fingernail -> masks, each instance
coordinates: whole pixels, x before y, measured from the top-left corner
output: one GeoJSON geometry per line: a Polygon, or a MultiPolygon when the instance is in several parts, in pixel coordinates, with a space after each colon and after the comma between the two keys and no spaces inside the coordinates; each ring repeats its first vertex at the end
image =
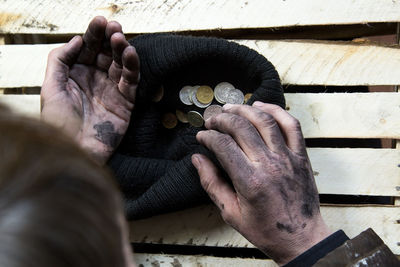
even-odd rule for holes
{"type": "Polygon", "coordinates": [[[199,131],[198,133],[197,131],[196,138],[198,141],[200,137],[200,135],[205,131],[199,131]]]}
{"type": "Polygon", "coordinates": [[[192,156],[192,161],[193,165],[197,168],[195,169],[199,169],[201,164],[200,162],[201,160],[199,156],[195,154],[193,155],[192,156]]]}
{"type": "Polygon", "coordinates": [[[233,107],[233,105],[231,104],[225,104],[223,107],[224,110],[227,110],[233,107]]]}
{"type": "Polygon", "coordinates": [[[75,41],[80,37],[76,35],[77,36],[75,36],[68,42],[71,43],[75,41]]]}
{"type": "Polygon", "coordinates": [[[253,104],[253,106],[258,106],[259,107],[263,105],[265,103],[263,103],[259,101],[255,101],[253,104]]]}

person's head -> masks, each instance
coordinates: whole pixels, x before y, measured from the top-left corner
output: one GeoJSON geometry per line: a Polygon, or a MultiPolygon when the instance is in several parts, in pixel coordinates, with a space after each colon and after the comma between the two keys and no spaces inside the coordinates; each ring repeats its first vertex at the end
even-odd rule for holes
{"type": "Polygon", "coordinates": [[[17,267],[41,266],[45,267],[50,266],[64,267],[69,266],[94,266],[98,267],[127,266],[131,260],[126,252],[128,243],[126,230],[125,232],[121,197],[109,174],[93,162],[69,139],[55,129],[38,121],[15,115],[0,106],[0,251],[0,266],[17,267]]]}

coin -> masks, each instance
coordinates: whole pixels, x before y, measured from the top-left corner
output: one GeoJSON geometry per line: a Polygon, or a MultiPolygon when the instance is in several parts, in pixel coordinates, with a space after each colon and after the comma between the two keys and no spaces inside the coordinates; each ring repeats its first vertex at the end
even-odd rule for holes
{"type": "Polygon", "coordinates": [[[218,84],[217,84],[214,90],[215,99],[220,103],[223,104],[227,103],[226,102],[225,98],[228,91],[236,88],[231,84],[227,82],[222,82],[218,84]]]}
{"type": "Polygon", "coordinates": [[[201,114],[195,111],[190,111],[187,113],[187,117],[190,124],[195,127],[202,127],[204,122],[203,118],[201,114]]]}
{"type": "Polygon", "coordinates": [[[179,97],[182,103],[184,103],[186,105],[192,105],[193,103],[190,98],[190,93],[192,92],[193,88],[192,86],[184,86],[179,92],[179,97]]]}
{"type": "Polygon", "coordinates": [[[194,86],[193,85],[189,92],[189,98],[192,103],[193,103],[193,98],[195,98],[195,94],[197,90],[200,86],[198,85],[194,86]]]}
{"type": "Polygon", "coordinates": [[[196,96],[197,92],[197,91],[200,87],[201,86],[197,87],[196,91],[194,91],[194,92],[191,96],[191,100],[193,101],[194,105],[195,105],[200,108],[204,108],[208,107],[211,103],[212,101],[207,104],[204,104],[200,103],[196,96]]]}
{"type": "Polygon", "coordinates": [[[251,97],[252,95],[252,93],[246,93],[248,94],[244,95],[244,104],[246,104],[251,97]]]}
{"type": "Polygon", "coordinates": [[[152,101],[154,102],[158,102],[163,98],[164,92],[164,87],[162,86],[160,86],[157,91],[156,91],[154,96],[152,97],[152,101]]]}
{"type": "Polygon", "coordinates": [[[225,99],[226,99],[226,103],[233,104],[243,104],[244,98],[244,96],[241,90],[237,89],[232,89],[234,90],[229,90],[228,94],[225,99]]]}
{"type": "Polygon", "coordinates": [[[162,116],[162,123],[165,128],[170,129],[174,128],[177,124],[177,117],[172,113],[167,113],[162,116]]]}
{"type": "Polygon", "coordinates": [[[203,114],[204,119],[205,121],[211,117],[218,114],[222,113],[222,107],[218,105],[210,105],[210,106],[206,108],[203,114]]]}
{"type": "Polygon", "coordinates": [[[178,120],[183,123],[188,123],[187,114],[183,112],[182,111],[177,109],[176,111],[176,115],[178,120]]]}
{"type": "Polygon", "coordinates": [[[196,93],[196,97],[199,102],[203,104],[206,104],[211,103],[214,97],[214,93],[212,88],[208,86],[201,86],[197,89],[196,93]]]}

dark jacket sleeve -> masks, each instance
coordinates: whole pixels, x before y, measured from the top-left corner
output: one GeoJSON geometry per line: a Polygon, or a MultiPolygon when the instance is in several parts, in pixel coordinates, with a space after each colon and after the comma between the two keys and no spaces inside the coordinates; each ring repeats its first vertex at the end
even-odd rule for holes
{"type": "Polygon", "coordinates": [[[343,244],[349,239],[345,233],[341,230],[339,230],[329,236],[304,252],[288,263],[281,267],[308,267],[313,265],[319,260],[343,244]]]}
{"type": "Polygon", "coordinates": [[[345,242],[345,243],[322,258],[313,266],[321,267],[340,266],[389,266],[391,267],[400,266],[400,262],[397,258],[373,230],[369,228],[354,238],[345,242]]]}

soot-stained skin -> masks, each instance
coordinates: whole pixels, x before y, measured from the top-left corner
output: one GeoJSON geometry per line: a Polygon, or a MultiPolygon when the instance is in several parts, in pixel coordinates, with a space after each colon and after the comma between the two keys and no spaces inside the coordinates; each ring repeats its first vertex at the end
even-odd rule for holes
{"type": "Polygon", "coordinates": [[[220,184],[224,184],[223,179],[213,179],[199,172],[203,187],[220,209],[224,220],[243,235],[251,242],[279,263],[284,263],[298,252],[298,246],[309,247],[315,243],[314,236],[326,236],[329,232],[322,220],[319,208],[319,197],[312,170],[301,131],[299,122],[282,109],[273,117],[268,111],[273,112],[278,108],[271,108],[264,113],[253,107],[241,105],[236,105],[223,108],[223,114],[217,115],[206,121],[205,125],[208,130],[199,132],[196,139],[214,153],[231,180],[234,187],[230,190],[220,184]],[[289,249],[282,240],[293,246],[289,249]]]}
{"type": "MultiPolygon", "coordinates": [[[[301,164],[296,163],[291,165],[298,167],[294,167],[293,171],[295,175],[283,174],[280,182],[276,183],[274,187],[276,188],[285,204],[284,209],[288,216],[288,220],[283,222],[277,222],[276,227],[281,231],[285,231],[290,234],[294,234],[297,230],[306,228],[307,223],[304,222],[304,219],[310,219],[315,215],[319,213],[319,202],[317,189],[313,181],[311,172],[309,166],[309,162],[306,161],[301,164]]],[[[286,168],[282,169],[286,171],[286,168]]]]}
{"type": "Polygon", "coordinates": [[[291,225],[285,224],[283,224],[279,222],[278,221],[276,225],[279,230],[285,231],[291,234],[294,232],[293,227],[292,229],[291,225]]]}
{"type": "Polygon", "coordinates": [[[113,124],[111,121],[106,121],[94,125],[93,127],[97,132],[95,136],[96,138],[104,144],[114,149],[118,146],[119,143],[123,136],[121,134],[117,133],[113,124]]]}

